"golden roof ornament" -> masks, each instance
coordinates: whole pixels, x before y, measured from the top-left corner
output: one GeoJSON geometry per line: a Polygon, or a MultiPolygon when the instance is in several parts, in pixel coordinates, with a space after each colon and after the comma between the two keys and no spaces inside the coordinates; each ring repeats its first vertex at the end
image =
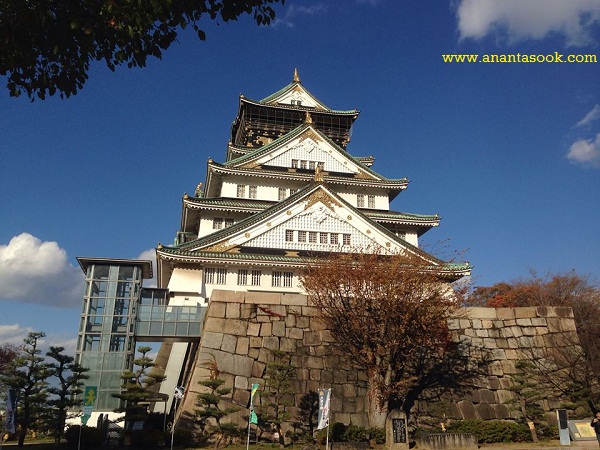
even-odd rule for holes
{"type": "Polygon", "coordinates": [[[314,177],[315,182],[322,182],[324,181],[324,177],[321,166],[320,164],[317,164],[315,168],[315,172],[314,177]]]}
{"type": "Polygon", "coordinates": [[[307,124],[312,124],[313,122],[312,117],[309,111],[306,111],[306,113],[304,123],[307,124]]]}
{"type": "Polygon", "coordinates": [[[202,189],[203,183],[199,183],[196,188],[195,191],[195,197],[200,197],[202,193],[202,189]]]}
{"type": "Polygon", "coordinates": [[[300,79],[298,73],[297,68],[294,69],[293,82],[300,82],[300,79]]]}

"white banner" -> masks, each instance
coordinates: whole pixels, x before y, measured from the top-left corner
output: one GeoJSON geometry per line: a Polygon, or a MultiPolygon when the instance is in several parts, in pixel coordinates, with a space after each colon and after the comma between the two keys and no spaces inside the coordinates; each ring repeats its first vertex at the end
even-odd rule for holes
{"type": "Polygon", "coordinates": [[[319,402],[318,421],[317,430],[325,428],[329,426],[329,419],[330,399],[331,389],[318,389],[319,398],[319,402]]]}

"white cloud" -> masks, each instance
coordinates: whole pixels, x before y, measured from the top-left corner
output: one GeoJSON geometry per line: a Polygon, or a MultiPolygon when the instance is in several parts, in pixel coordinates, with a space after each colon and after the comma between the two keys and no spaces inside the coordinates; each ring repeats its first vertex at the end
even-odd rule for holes
{"type": "Polygon", "coordinates": [[[56,242],[44,242],[28,233],[23,233],[12,238],[7,245],[0,245],[0,299],[18,300],[27,303],[40,303],[52,306],[69,307],[79,305],[81,301],[84,277],[82,272],[69,264],[65,250],[61,249],[56,242]]]}
{"type": "Polygon", "coordinates": [[[144,287],[156,287],[157,285],[156,277],[157,273],[156,252],[155,248],[151,248],[142,252],[136,259],[141,260],[150,260],[152,263],[152,268],[153,278],[148,280],[144,280],[144,287]]]}
{"type": "MultiPolygon", "coordinates": [[[[71,356],[75,355],[77,339],[70,336],[58,334],[48,334],[39,340],[39,348],[43,357],[51,346],[64,348],[64,354],[71,356]]],[[[23,344],[29,333],[39,331],[41,330],[35,330],[29,327],[24,327],[18,324],[0,325],[0,342],[14,345],[19,347],[23,344]]]]}
{"type": "Polygon", "coordinates": [[[283,25],[289,28],[293,28],[297,19],[302,16],[312,16],[318,14],[326,13],[328,8],[326,4],[317,4],[309,6],[296,6],[291,4],[286,11],[283,17],[274,19],[273,26],[283,25]]]}
{"type": "Polygon", "coordinates": [[[584,118],[579,121],[575,126],[576,127],[581,127],[589,125],[591,123],[599,118],[600,118],[600,105],[596,104],[592,110],[586,114],[584,118]]]}
{"type": "Polygon", "coordinates": [[[580,139],[572,144],[567,155],[567,158],[574,162],[593,167],[600,167],[600,133],[598,133],[594,139],[580,139]]]}
{"type": "Polygon", "coordinates": [[[593,28],[600,26],[600,2],[596,0],[459,0],[457,12],[459,30],[461,39],[471,38],[478,39],[490,34],[499,32],[504,33],[510,44],[523,40],[530,39],[538,40],[546,37],[551,34],[556,33],[563,36],[567,46],[581,46],[592,42],[593,28]]]}

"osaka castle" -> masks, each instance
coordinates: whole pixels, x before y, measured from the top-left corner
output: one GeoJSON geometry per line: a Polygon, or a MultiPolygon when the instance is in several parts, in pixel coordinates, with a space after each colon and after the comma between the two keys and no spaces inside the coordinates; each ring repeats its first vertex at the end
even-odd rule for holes
{"type": "MultiPolygon", "coordinates": [[[[358,249],[375,249],[392,254],[408,252],[422,258],[453,280],[469,274],[471,266],[446,263],[418,248],[421,235],[440,224],[440,216],[394,211],[389,205],[410,184],[406,178],[388,178],[373,170],[375,156],[350,153],[348,149],[353,127],[360,111],[331,109],[307,90],[295,70],[291,83],[260,101],[241,96],[222,162],[208,159],[205,182],[198,185],[193,194],[183,196],[180,228],[172,245],[158,244],[156,251],[158,288],[138,288],[143,280],[152,277],[150,262],[88,258],[80,258],[81,267],[88,277],[78,344],[79,362],[92,368],[91,378],[99,387],[99,394],[106,397],[100,409],[108,410],[117,407],[107,399],[119,390],[119,375],[122,370],[131,367],[137,342],[163,342],[156,361],[167,377],[159,389],[167,404],[157,406],[158,411],[171,407],[172,395],[176,386],[197,386],[194,373],[203,360],[202,351],[216,358],[222,373],[229,373],[235,387],[232,401],[246,405],[249,384],[260,378],[260,346],[271,345],[253,338],[275,336],[284,348],[283,340],[308,331],[310,327],[281,329],[278,324],[260,330],[229,306],[223,314],[234,314],[235,325],[211,318],[211,305],[214,301],[258,305],[257,311],[277,311],[276,305],[305,305],[300,280],[304,266],[332,252],[352,252],[358,249]],[[105,302],[98,313],[97,298],[105,279],[110,279],[128,294],[105,302]],[[120,328],[98,325],[98,314],[117,320],[120,328]],[[128,280],[138,287],[126,288],[124,283],[128,280]],[[121,360],[109,352],[121,351],[121,360]],[[236,356],[226,359],[225,350],[236,356]],[[236,363],[228,369],[231,359],[236,363]]],[[[274,320],[292,313],[282,310],[269,317],[274,320]]]]}

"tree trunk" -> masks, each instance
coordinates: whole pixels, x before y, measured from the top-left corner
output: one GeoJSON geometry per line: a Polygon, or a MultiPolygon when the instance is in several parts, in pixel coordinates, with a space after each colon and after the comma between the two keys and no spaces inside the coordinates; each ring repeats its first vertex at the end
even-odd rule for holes
{"type": "Polygon", "coordinates": [[[387,408],[380,408],[378,403],[376,394],[370,388],[367,400],[368,411],[367,411],[369,423],[369,427],[375,427],[384,428],[386,419],[388,413],[387,408]]]}

